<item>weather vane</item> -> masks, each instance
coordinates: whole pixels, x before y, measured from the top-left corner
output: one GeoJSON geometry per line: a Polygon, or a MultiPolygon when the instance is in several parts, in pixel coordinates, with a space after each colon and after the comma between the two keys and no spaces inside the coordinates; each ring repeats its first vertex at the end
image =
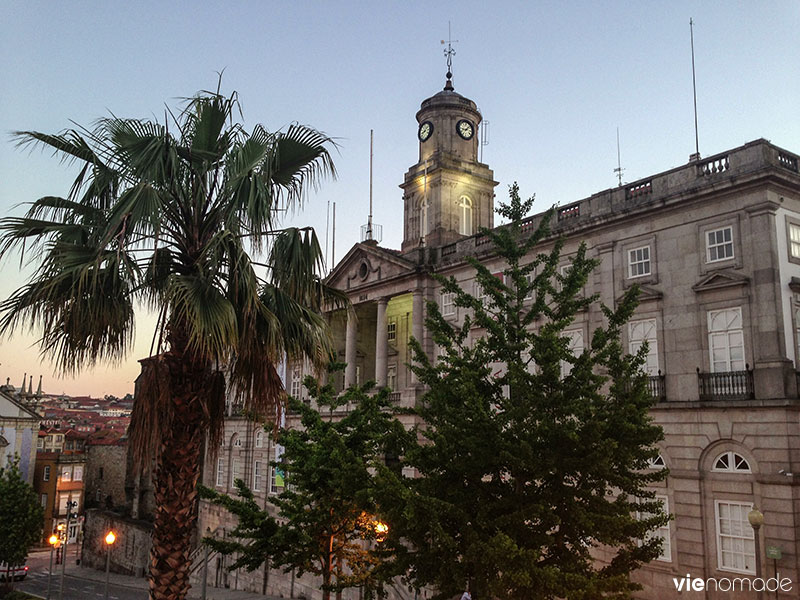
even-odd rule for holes
{"type": "Polygon", "coordinates": [[[451,33],[451,25],[448,21],[448,41],[441,40],[441,44],[447,43],[447,47],[444,51],[447,63],[447,71],[446,76],[447,80],[444,90],[452,90],[453,86],[451,81],[452,77],[452,58],[456,53],[452,46],[453,43],[458,43],[458,40],[453,40],[451,33]]]}

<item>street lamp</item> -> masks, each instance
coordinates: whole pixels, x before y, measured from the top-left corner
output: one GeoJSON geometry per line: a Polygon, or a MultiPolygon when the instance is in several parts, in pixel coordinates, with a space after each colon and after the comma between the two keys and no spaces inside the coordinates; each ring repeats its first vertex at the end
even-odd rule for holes
{"type": "Polygon", "coordinates": [[[108,591],[110,571],[110,556],[111,546],[115,543],[116,537],[113,531],[109,531],[104,539],[106,544],[107,550],[106,573],[104,599],[108,600],[108,591]]]}
{"type": "Polygon", "coordinates": [[[60,546],[60,542],[59,538],[56,534],[52,534],[48,539],[48,542],[51,546],[50,559],[48,579],[47,587],[46,600],[50,600],[51,584],[52,577],[53,571],[53,560],[54,550],[60,546]]]}
{"type": "MultiPolygon", "coordinates": [[[[764,522],[764,514],[754,505],[752,509],[748,514],[747,517],[750,524],[754,531],[756,567],[756,577],[761,577],[762,575],[760,543],[760,538],[759,531],[764,522]]],[[[763,599],[763,589],[758,592],[758,597],[763,599]]]]}

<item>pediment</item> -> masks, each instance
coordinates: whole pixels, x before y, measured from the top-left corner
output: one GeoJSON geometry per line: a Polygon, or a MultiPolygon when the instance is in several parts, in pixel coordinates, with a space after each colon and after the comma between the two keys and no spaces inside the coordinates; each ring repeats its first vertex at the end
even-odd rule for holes
{"type": "Polygon", "coordinates": [[[360,287],[413,271],[416,265],[400,256],[395,252],[373,244],[357,243],[351,249],[334,268],[327,279],[328,285],[340,290],[346,290],[360,287]]]}
{"type": "Polygon", "coordinates": [[[692,288],[696,293],[734,287],[744,286],[749,285],[750,279],[747,277],[731,271],[718,271],[706,275],[697,283],[692,288]]]}
{"type": "MultiPolygon", "coordinates": [[[[638,298],[639,303],[643,302],[659,300],[663,298],[663,292],[655,288],[645,285],[639,284],[640,292],[638,298]]],[[[619,304],[624,298],[624,294],[617,298],[616,302],[619,304]]]]}

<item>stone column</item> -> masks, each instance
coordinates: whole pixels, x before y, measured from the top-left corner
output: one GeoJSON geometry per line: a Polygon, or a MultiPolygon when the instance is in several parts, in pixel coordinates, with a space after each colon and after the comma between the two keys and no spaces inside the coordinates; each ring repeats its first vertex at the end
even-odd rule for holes
{"type": "Polygon", "coordinates": [[[377,302],[377,307],[375,357],[375,376],[378,387],[384,387],[387,383],[388,333],[386,315],[387,305],[388,303],[386,298],[380,298],[377,302]]]}
{"type": "Polygon", "coordinates": [[[345,359],[346,363],[344,385],[345,389],[356,383],[356,365],[357,327],[357,318],[355,313],[355,309],[347,312],[346,338],[345,359]]]}
{"type": "MultiPolygon", "coordinates": [[[[418,289],[413,291],[412,298],[412,336],[418,341],[422,348],[427,353],[426,345],[423,340],[424,332],[424,304],[422,290],[418,289]]],[[[417,376],[412,374],[411,379],[412,383],[417,383],[417,376]]],[[[413,355],[409,352],[408,358],[409,362],[413,362],[413,355]]]]}

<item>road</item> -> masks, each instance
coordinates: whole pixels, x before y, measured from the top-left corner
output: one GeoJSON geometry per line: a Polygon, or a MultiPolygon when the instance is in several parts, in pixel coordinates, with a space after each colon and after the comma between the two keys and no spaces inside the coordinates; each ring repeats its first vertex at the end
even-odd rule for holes
{"type": "MultiPolygon", "coordinates": [[[[75,558],[70,554],[67,559],[67,572],[64,578],[64,596],[60,599],[61,565],[53,565],[50,595],[50,600],[101,600],[105,598],[105,586],[104,573],[75,566],[75,558]]],[[[50,552],[32,552],[28,558],[29,571],[26,579],[16,584],[17,589],[46,598],[48,585],[50,552]]],[[[114,582],[113,573],[108,589],[108,600],[143,600],[147,599],[146,581],[129,578],[135,585],[120,585],[114,582]]]]}

